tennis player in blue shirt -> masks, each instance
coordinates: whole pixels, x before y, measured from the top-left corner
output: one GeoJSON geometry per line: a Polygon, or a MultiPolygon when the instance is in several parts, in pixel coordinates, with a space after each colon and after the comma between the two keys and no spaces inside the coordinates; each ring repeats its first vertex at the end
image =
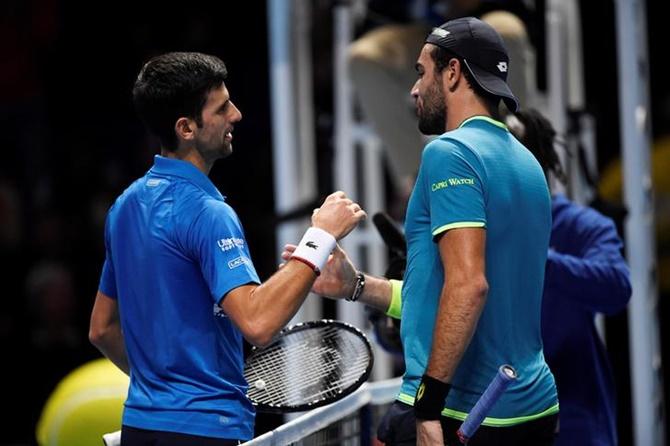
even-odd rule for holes
{"type": "Polygon", "coordinates": [[[125,190],[108,212],[105,230],[106,256],[90,323],[90,341],[131,378],[123,416],[122,445],[227,445],[249,440],[253,435],[254,410],[246,395],[247,384],[243,375],[243,337],[255,345],[265,345],[295,315],[335,245],[367,215],[342,192],[332,193],[312,216],[312,223],[291,260],[262,285],[256,274],[239,218],[207,176],[215,161],[231,154],[234,124],[242,118],[225,85],[226,67],[219,58],[197,53],[169,53],[151,59],[143,67],[134,85],[133,96],[136,109],[150,131],[160,139],[161,152],[148,172],[125,190]]]}
{"type": "MultiPolygon", "coordinates": [[[[540,323],[542,288],[551,227],[550,195],[540,164],[497,118],[498,104],[502,99],[510,110],[517,110],[516,99],[506,83],[509,60],[500,36],[489,25],[473,17],[449,21],[430,33],[416,63],[418,78],[413,89],[421,133],[442,135],[426,146],[406,214],[407,264],[403,284],[360,274],[339,249],[315,286],[315,292],[331,297],[362,301],[401,319],[401,336],[406,369],[399,395],[379,428],[378,439],[388,445],[460,445],[456,430],[502,364],[510,364],[517,369],[518,377],[492,409],[480,429],[471,439],[469,445],[553,445],[558,411],[555,381],[543,357],[540,323]]],[[[288,246],[283,255],[288,259],[294,247],[288,246]]]]}

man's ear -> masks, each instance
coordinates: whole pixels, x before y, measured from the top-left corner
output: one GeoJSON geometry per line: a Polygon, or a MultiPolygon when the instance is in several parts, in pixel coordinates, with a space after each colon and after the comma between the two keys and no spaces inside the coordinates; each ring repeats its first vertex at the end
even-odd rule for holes
{"type": "Polygon", "coordinates": [[[446,87],[449,91],[453,91],[457,88],[459,84],[464,78],[462,71],[465,68],[458,59],[452,58],[449,62],[447,66],[443,71],[443,79],[445,83],[444,87],[446,87]]]}
{"type": "Polygon", "coordinates": [[[180,117],[175,124],[175,131],[178,138],[184,140],[192,140],[195,138],[195,134],[194,130],[196,127],[196,123],[192,120],[188,118],[184,117],[180,117]]]}

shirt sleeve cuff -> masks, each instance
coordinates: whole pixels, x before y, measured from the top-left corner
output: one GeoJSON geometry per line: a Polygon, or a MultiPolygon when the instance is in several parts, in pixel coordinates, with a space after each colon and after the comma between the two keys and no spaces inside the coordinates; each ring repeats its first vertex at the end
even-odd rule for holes
{"type": "Polygon", "coordinates": [[[396,319],[400,319],[401,315],[402,298],[401,293],[402,286],[403,282],[396,280],[390,280],[392,291],[391,301],[386,313],[389,316],[396,319]]]}
{"type": "Polygon", "coordinates": [[[485,222],[477,221],[468,221],[464,222],[456,222],[444,225],[437,228],[432,232],[433,238],[447,231],[452,229],[463,228],[478,228],[486,226],[485,222]]]}

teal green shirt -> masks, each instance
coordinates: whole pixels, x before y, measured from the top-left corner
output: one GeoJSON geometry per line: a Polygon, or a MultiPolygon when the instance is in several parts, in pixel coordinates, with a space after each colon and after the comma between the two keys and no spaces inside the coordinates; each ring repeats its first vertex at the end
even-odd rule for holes
{"type": "Polygon", "coordinates": [[[517,370],[518,377],[493,408],[484,424],[495,426],[512,425],[557,412],[558,406],[554,379],[543,357],[540,325],[541,303],[546,258],[551,228],[551,208],[550,195],[542,169],[532,154],[512,136],[503,124],[486,117],[474,117],[465,121],[459,128],[444,134],[426,146],[414,190],[409,202],[405,225],[408,248],[407,266],[402,292],[401,338],[403,342],[406,368],[399,400],[413,405],[416,389],[427,366],[444,275],[436,238],[441,234],[453,228],[481,227],[486,229],[486,273],[489,289],[486,302],[473,337],[456,370],[443,415],[463,420],[503,363],[510,364],[517,370]]]}

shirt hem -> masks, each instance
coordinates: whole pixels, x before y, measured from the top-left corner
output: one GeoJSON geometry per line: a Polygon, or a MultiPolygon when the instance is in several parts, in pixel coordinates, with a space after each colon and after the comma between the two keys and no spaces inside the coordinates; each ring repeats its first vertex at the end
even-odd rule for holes
{"type": "MultiPolygon", "coordinates": [[[[553,415],[559,412],[559,403],[556,403],[543,411],[538,413],[520,417],[502,418],[486,417],[482,423],[482,425],[493,427],[504,427],[511,426],[527,422],[547,416],[553,415]]],[[[444,408],[441,413],[443,416],[459,420],[464,421],[468,414],[468,413],[448,408],[444,408]]],[[[415,398],[406,394],[400,393],[397,398],[398,401],[413,406],[415,398]]]]}
{"type": "Polygon", "coordinates": [[[253,438],[253,427],[247,428],[239,425],[235,426],[226,426],[222,425],[215,429],[210,423],[198,422],[191,418],[199,414],[197,413],[178,411],[175,412],[171,411],[169,416],[165,413],[156,412],[146,413],[139,413],[135,410],[125,407],[122,424],[131,427],[148,430],[153,430],[170,432],[207,437],[229,439],[237,439],[247,441],[253,438]]]}

